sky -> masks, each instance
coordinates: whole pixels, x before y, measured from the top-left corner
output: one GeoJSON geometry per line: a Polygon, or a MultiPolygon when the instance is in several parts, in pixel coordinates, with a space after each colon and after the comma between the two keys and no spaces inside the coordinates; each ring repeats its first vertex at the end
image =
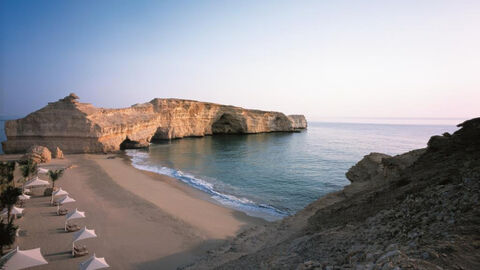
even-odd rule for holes
{"type": "Polygon", "coordinates": [[[349,118],[396,118],[400,119],[465,118],[480,116],[480,1],[421,1],[266,1],[90,1],[48,1],[0,0],[0,115],[25,115],[73,92],[79,96],[81,101],[108,108],[123,107],[157,98],[184,98],[294,114],[305,114],[310,121],[349,118]]]}

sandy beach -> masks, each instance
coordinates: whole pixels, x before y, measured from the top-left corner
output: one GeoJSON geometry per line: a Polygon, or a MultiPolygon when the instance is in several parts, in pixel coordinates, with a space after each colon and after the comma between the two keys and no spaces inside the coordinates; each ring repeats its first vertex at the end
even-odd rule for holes
{"type": "MultiPolygon", "coordinates": [[[[73,223],[95,230],[97,238],[79,241],[77,245],[86,245],[90,255],[77,258],[71,257],[71,250],[73,233],[64,232],[65,216],[57,216],[55,207],[50,206],[50,197],[33,197],[25,204],[25,216],[16,222],[20,227],[20,235],[16,240],[21,249],[27,249],[39,247],[49,264],[35,269],[76,269],[79,263],[85,260],[94,253],[99,257],[104,257],[113,269],[175,269],[179,266],[188,264],[197,256],[204,254],[207,249],[214,247],[243,229],[247,227],[266,223],[264,221],[218,205],[208,199],[208,196],[170,177],[137,170],[123,156],[107,155],[83,155],[67,155],[65,159],[56,159],[49,163],[40,166],[46,168],[55,168],[70,167],[55,185],[69,192],[76,201],[63,206],[70,210],[78,209],[86,212],[86,218],[74,220],[73,223]],[[111,160],[106,157],[117,157],[111,160]]],[[[43,180],[48,178],[43,175],[39,175],[43,180]]]]}

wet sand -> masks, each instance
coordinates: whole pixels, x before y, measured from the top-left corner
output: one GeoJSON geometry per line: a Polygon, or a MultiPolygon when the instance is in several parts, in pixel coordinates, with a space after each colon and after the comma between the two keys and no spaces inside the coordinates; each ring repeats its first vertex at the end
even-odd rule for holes
{"type": "MultiPolygon", "coordinates": [[[[220,206],[208,200],[208,196],[170,177],[141,171],[134,168],[120,156],[113,159],[107,159],[107,155],[83,155],[68,155],[62,160],[55,160],[40,167],[55,168],[71,166],[56,184],[69,192],[76,201],[63,206],[71,211],[77,208],[81,211],[86,211],[86,218],[73,220],[73,223],[95,230],[98,237],[79,241],[77,245],[86,245],[91,254],[78,258],[72,258],[71,251],[73,233],[64,232],[65,216],[56,216],[56,207],[49,206],[50,197],[33,197],[27,201],[25,206],[26,216],[16,221],[20,228],[20,235],[16,240],[21,249],[40,248],[49,264],[35,269],[77,269],[79,263],[87,259],[94,253],[99,257],[104,257],[113,269],[175,269],[179,266],[188,264],[197,256],[204,254],[206,250],[215,247],[245,228],[256,225],[265,224],[263,220],[247,216],[243,213],[220,206]]],[[[44,180],[47,176],[39,175],[44,180]]]]}

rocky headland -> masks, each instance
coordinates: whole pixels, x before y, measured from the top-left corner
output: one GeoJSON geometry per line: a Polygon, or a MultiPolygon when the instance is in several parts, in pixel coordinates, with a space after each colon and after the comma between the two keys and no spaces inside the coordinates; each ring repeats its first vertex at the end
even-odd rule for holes
{"type": "Polygon", "coordinates": [[[292,132],[307,128],[307,121],[303,115],[296,115],[286,116],[284,113],[245,109],[238,107],[189,100],[173,99],[154,99],[149,102],[141,104],[136,104],[128,108],[114,109],[97,108],[90,104],[78,102],[78,96],[72,94],[56,102],[53,102],[21,119],[5,122],[5,132],[8,140],[2,143],[3,151],[8,154],[15,153],[23,153],[32,146],[37,145],[44,146],[54,152],[59,148],[66,153],[97,153],[117,151],[121,149],[147,147],[151,140],[203,136],[221,133],[240,133],[244,134],[270,132],[292,132]]]}
{"type": "Polygon", "coordinates": [[[480,269],[480,117],[460,124],[460,129],[453,134],[432,137],[428,143],[428,147],[392,157],[384,154],[370,153],[348,171],[346,176],[352,182],[342,190],[320,198],[295,215],[277,222],[247,230],[218,249],[213,250],[186,269],[389,269],[480,269]]]}

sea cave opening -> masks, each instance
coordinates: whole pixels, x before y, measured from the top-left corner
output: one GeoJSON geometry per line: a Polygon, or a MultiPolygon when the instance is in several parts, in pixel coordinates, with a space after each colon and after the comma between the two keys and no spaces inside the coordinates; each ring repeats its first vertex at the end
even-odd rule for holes
{"type": "Polygon", "coordinates": [[[212,124],[212,134],[234,134],[245,133],[246,131],[246,126],[245,121],[244,119],[237,116],[237,117],[231,114],[223,114],[221,117],[212,124]]]}

